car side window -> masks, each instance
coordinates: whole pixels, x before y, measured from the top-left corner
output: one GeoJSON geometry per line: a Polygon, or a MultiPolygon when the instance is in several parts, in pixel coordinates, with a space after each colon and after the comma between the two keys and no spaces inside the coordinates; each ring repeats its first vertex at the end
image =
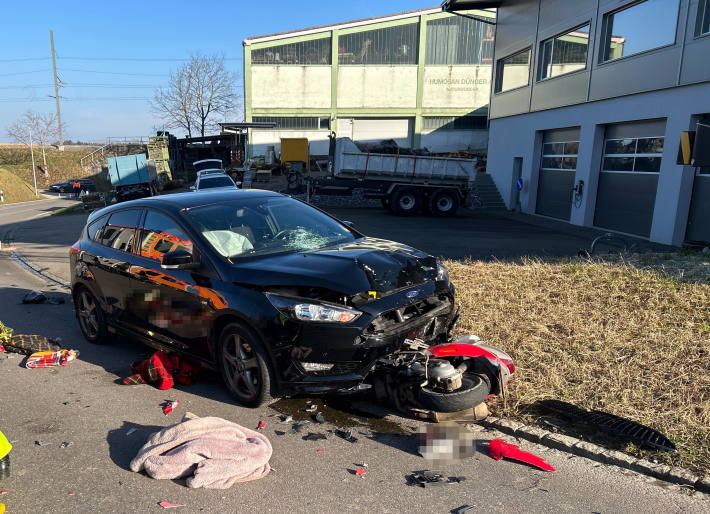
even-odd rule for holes
{"type": "Polygon", "coordinates": [[[141,211],[137,209],[130,209],[111,214],[106,225],[101,230],[99,242],[103,245],[109,247],[129,253],[133,251],[133,237],[140,218],[141,211]]]}
{"type": "Polygon", "coordinates": [[[92,241],[99,242],[101,237],[100,231],[104,226],[107,220],[107,216],[103,216],[88,225],[87,230],[87,237],[92,241]]]}
{"type": "Polygon", "coordinates": [[[177,223],[168,216],[153,210],[148,210],[141,234],[140,243],[140,252],[141,256],[153,259],[160,261],[164,254],[170,252],[180,250],[184,250],[192,253],[193,248],[193,244],[188,235],[181,229],[177,223]]]}

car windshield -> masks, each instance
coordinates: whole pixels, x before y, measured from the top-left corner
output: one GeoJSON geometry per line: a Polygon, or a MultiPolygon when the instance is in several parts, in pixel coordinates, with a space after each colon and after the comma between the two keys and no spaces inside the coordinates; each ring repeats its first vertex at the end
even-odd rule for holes
{"type": "Polygon", "coordinates": [[[299,201],[285,197],[252,198],[195,208],[187,211],[188,217],[208,242],[219,254],[230,259],[291,252],[314,250],[355,240],[355,234],[345,226],[321,212],[299,201]]]}
{"type": "Polygon", "coordinates": [[[234,184],[230,178],[226,176],[221,176],[215,177],[204,178],[200,180],[199,185],[199,189],[204,189],[222,187],[233,187],[234,184]]]}

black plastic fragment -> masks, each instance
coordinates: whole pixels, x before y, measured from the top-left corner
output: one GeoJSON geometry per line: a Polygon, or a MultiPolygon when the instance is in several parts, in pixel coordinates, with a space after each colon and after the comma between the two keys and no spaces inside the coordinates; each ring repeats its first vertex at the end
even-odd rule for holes
{"type": "Polygon", "coordinates": [[[325,419],[323,414],[322,412],[318,412],[315,416],[314,418],[317,423],[321,424],[325,423],[325,419]]]}
{"type": "Polygon", "coordinates": [[[538,401],[537,404],[544,409],[551,411],[573,421],[585,423],[605,432],[623,437],[642,446],[664,451],[676,451],[676,445],[660,432],[632,420],[601,411],[596,410],[588,411],[572,404],[557,400],[547,399],[538,401]]]}
{"type": "Polygon", "coordinates": [[[353,431],[351,430],[335,430],[334,433],[337,436],[351,443],[356,443],[359,439],[353,436],[353,431]]]}
{"type": "Polygon", "coordinates": [[[452,510],[450,514],[463,514],[470,513],[474,511],[474,507],[469,505],[464,505],[459,507],[452,510]]]}
{"type": "Polygon", "coordinates": [[[325,434],[319,433],[310,432],[306,435],[302,437],[303,440],[315,441],[320,440],[324,440],[328,438],[324,435],[325,434]]]}
{"type": "Polygon", "coordinates": [[[427,470],[414,472],[407,476],[407,484],[413,486],[419,486],[423,488],[455,484],[465,481],[465,477],[460,476],[446,477],[443,472],[427,470]]]}

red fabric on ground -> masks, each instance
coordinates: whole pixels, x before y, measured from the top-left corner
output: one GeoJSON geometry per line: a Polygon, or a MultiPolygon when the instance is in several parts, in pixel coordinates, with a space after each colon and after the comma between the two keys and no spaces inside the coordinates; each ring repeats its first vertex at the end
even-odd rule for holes
{"type": "Polygon", "coordinates": [[[123,384],[127,385],[146,384],[154,384],[158,389],[165,390],[172,388],[175,382],[184,385],[192,385],[200,367],[189,362],[177,354],[170,354],[163,351],[158,351],[148,359],[133,365],[131,370],[134,374],[123,379],[123,384]]]}

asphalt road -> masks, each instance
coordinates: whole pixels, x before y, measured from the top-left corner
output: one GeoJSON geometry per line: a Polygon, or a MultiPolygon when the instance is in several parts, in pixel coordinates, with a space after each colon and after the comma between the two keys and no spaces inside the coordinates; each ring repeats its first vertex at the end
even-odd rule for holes
{"type": "MultiPolygon", "coordinates": [[[[327,419],[355,428],[358,441],[355,445],[330,435],[326,441],[304,441],[298,434],[276,435],[282,429],[272,408],[246,409],[234,405],[216,377],[208,374],[196,385],[163,392],[146,385],[124,386],[117,382],[129,372],[130,362],[149,356],[150,350],[126,339],[109,346],[90,345],[82,339],[73,315],[71,301],[62,286],[52,286],[21,268],[4,251],[0,253],[0,319],[19,333],[34,333],[61,338],[63,346],[80,350],[80,359],[63,368],[29,370],[21,367],[22,358],[13,354],[0,354],[0,428],[14,443],[11,477],[0,482],[0,501],[7,504],[9,513],[63,512],[112,513],[158,512],[160,500],[186,505],[176,512],[423,512],[448,512],[463,505],[473,505],[476,511],[515,513],[557,512],[709,512],[710,499],[703,495],[688,495],[677,487],[660,486],[660,482],[524,442],[518,442],[524,449],[543,455],[558,471],[548,474],[514,462],[491,460],[485,453],[484,441],[496,434],[476,431],[478,452],[465,460],[436,467],[448,475],[467,477],[462,484],[427,489],[407,486],[405,476],[415,470],[432,469],[432,465],[417,454],[414,430],[423,423],[391,416],[391,422],[325,409],[327,419]],[[261,418],[267,422],[265,432],[275,448],[271,462],[276,471],[260,480],[223,490],[189,490],[179,481],[159,481],[128,471],[128,463],[151,432],[178,421],[186,410],[201,415],[217,416],[254,428],[261,418]],[[39,288],[66,299],[63,305],[20,305],[26,291],[39,288]],[[160,408],[162,401],[178,398],[181,402],[176,412],[165,417],[160,408]],[[360,478],[349,471],[366,461],[368,473],[360,478]],[[60,449],[61,442],[73,442],[71,446],[60,449]],[[51,443],[43,447],[34,443],[39,440],[51,443]]],[[[304,409],[305,399],[290,401],[289,408],[304,409]]],[[[312,430],[324,433],[335,426],[328,423],[312,430]]],[[[6,221],[5,212],[0,211],[0,220],[6,221]]],[[[32,208],[41,208],[51,208],[49,203],[32,208]]],[[[36,263],[43,266],[39,253],[36,263]]]]}

